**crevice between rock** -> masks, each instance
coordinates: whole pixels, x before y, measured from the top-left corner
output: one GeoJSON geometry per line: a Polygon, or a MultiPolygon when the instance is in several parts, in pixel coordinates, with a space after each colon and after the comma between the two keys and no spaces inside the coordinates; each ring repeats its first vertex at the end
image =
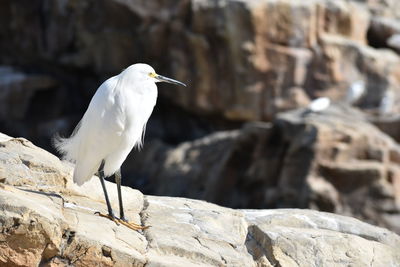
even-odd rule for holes
{"type": "Polygon", "coordinates": [[[255,242],[254,243],[260,251],[261,252],[265,255],[267,259],[272,266],[275,266],[280,267],[281,265],[279,261],[280,260],[277,260],[273,254],[272,241],[265,235],[263,240],[259,240],[255,238],[255,232],[258,227],[254,225],[251,225],[247,227],[247,231],[246,240],[244,245],[246,246],[247,250],[253,258],[253,259],[256,263],[260,257],[261,258],[262,255],[256,255],[255,251],[253,250],[251,242],[255,242]]]}
{"type": "MultiPolygon", "coordinates": [[[[146,216],[145,211],[146,211],[149,205],[149,201],[148,201],[146,196],[144,194],[143,198],[143,202],[142,209],[139,213],[141,224],[143,226],[145,225],[147,217],[146,219],[146,216]]],[[[148,263],[148,257],[147,255],[151,247],[150,242],[150,238],[146,229],[144,229],[143,228],[142,233],[147,243],[145,251],[145,257],[146,261],[143,266],[145,267],[148,263]]]]}
{"type": "MultiPolygon", "coordinates": [[[[200,240],[201,239],[197,236],[192,237],[197,241],[200,245],[208,250],[215,252],[215,251],[210,248],[202,243],[200,240]]],[[[219,253],[217,254],[219,255],[221,259],[224,264],[228,264],[225,258],[219,253]]]]}

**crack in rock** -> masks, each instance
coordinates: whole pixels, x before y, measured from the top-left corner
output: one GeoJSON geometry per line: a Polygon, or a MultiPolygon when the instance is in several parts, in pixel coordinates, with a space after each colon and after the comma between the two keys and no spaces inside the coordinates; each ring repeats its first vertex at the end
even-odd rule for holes
{"type": "Polygon", "coordinates": [[[89,248],[87,247],[83,248],[83,246],[79,244],[78,244],[73,251],[76,252],[74,251],[78,252],[82,252],[81,253],[77,255],[77,253],[72,253],[76,255],[73,260],[72,258],[70,261],[72,265],[73,264],[79,260],[86,255],[89,250],[89,248]]]}
{"type": "Polygon", "coordinates": [[[250,225],[247,229],[247,233],[246,240],[244,245],[246,246],[248,251],[253,258],[254,261],[256,261],[264,255],[272,266],[281,266],[280,262],[275,257],[273,254],[273,249],[271,240],[267,240],[267,237],[265,241],[268,241],[266,245],[261,244],[259,240],[256,239],[253,233],[256,227],[255,225],[250,225]],[[252,246],[251,242],[255,242],[254,243],[263,255],[256,255],[256,251],[252,248],[252,246]]]}
{"type": "MultiPolygon", "coordinates": [[[[146,216],[145,212],[147,209],[149,205],[149,203],[146,197],[147,196],[143,196],[143,202],[142,209],[139,213],[141,224],[141,225],[145,225],[146,221],[146,216]]],[[[151,240],[148,234],[147,229],[144,229],[143,228],[142,233],[147,243],[146,245],[145,254],[144,252],[146,262],[145,262],[143,266],[145,266],[147,265],[149,260],[147,255],[151,246],[151,240]]]]}
{"type": "Polygon", "coordinates": [[[370,265],[372,267],[374,265],[375,257],[375,247],[373,247],[372,259],[370,265]]]}
{"type": "MultiPolygon", "coordinates": [[[[200,240],[201,239],[197,236],[193,236],[194,239],[203,247],[213,252],[216,252],[210,248],[202,243],[200,240]]],[[[227,262],[225,258],[218,252],[218,254],[225,265],[226,263],[227,265],[227,262]]]]}

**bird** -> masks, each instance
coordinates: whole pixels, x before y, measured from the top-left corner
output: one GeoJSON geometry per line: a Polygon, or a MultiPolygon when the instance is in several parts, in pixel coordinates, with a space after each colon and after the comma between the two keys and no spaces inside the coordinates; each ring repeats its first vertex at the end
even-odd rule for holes
{"type": "Polygon", "coordinates": [[[74,162],[73,180],[76,184],[81,185],[92,178],[97,172],[103,190],[108,210],[108,214],[96,213],[101,216],[109,218],[118,224],[120,223],[134,230],[138,230],[147,228],[137,224],[128,222],[125,217],[121,192],[121,166],[130,152],[135,147],[141,148],[144,140],[146,125],[156,103],[158,92],[156,83],[164,82],[187,87],[185,83],[157,74],[149,64],[138,63],[130,66],[117,75],[110,78],[103,82],[93,96],[86,111],[69,138],[55,137],[53,142],[55,147],[64,159],[74,162]],[[105,178],[114,175],[117,186],[120,216],[116,217],[112,209],[105,184],[105,178]]]}
{"type": "Polygon", "coordinates": [[[330,106],[331,102],[329,98],[327,97],[320,97],[316,99],[315,99],[309,104],[308,109],[309,111],[314,112],[318,112],[322,111],[326,109],[330,106]]]}
{"type": "Polygon", "coordinates": [[[357,103],[364,95],[366,90],[365,89],[365,85],[364,81],[360,80],[352,83],[349,87],[345,98],[345,102],[349,104],[349,105],[353,105],[357,103]]]}

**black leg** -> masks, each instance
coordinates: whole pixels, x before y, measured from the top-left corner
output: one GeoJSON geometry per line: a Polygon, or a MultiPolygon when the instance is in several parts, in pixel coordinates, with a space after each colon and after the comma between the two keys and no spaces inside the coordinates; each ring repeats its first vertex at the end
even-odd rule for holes
{"type": "Polygon", "coordinates": [[[100,180],[103,190],[107,206],[109,215],[111,218],[115,218],[114,213],[113,215],[113,210],[112,210],[108,195],[105,184],[104,173],[103,169],[104,165],[104,160],[103,160],[100,166],[99,171],[99,176],[100,180]]]}
{"type": "Polygon", "coordinates": [[[131,223],[126,220],[124,216],[123,205],[122,201],[121,188],[121,174],[119,169],[115,174],[115,180],[117,184],[119,202],[120,214],[120,218],[116,218],[113,213],[110,203],[105,184],[104,169],[103,171],[104,165],[104,160],[103,160],[99,169],[99,176],[102,186],[106,201],[109,215],[105,215],[99,212],[94,213],[102,217],[105,217],[112,220],[113,221],[118,225],[122,224],[123,225],[133,230],[143,230],[149,228],[149,226],[142,226],[135,223],[131,223]]]}
{"type": "Polygon", "coordinates": [[[121,187],[121,173],[120,168],[114,175],[116,184],[117,184],[118,197],[119,203],[120,219],[126,221],[124,214],[122,198],[121,187]]]}

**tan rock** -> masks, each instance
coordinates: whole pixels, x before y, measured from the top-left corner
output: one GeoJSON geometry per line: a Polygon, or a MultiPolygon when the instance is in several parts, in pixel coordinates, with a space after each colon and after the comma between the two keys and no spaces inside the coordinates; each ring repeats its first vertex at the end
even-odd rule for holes
{"type": "Polygon", "coordinates": [[[348,38],[350,40],[356,41],[362,44],[366,44],[367,31],[369,26],[370,14],[366,6],[355,2],[339,1],[318,1],[318,23],[317,21],[318,29],[318,36],[321,37],[324,35],[337,35],[348,38]]]}
{"type": "Polygon", "coordinates": [[[387,231],[388,237],[383,239],[374,232],[378,229],[369,225],[354,227],[355,219],[324,213],[317,213],[305,210],[281,210],[265,211],[245,210],[244,214],[251,224],[248,235],[252,238],[259,247],[263,247],[267,252],[267,256],[273,265],[288,266],[316,266],[320,265],[333,266],[353,265],[362,266],[398,266],[399,253],[397,248],[399,241],[387,231]],[[361,252],[360,247],[366,248],[361,252]]]}
{"type": "MultiPolygon", "coordinates": [[[[321,49],[318,53],[314,55],[312,64],[315,71],[309,75],[309,86],[323,90],[323,94],[318,94],[318,96],[328,96],[333,99],[343,101],[347,92],[353,83],[357,81],[366,81],[366,92],[358,102],[357,105],[364,108],[377,109],[386,90],[396,88],[399,80],[398,69],[400,63],[400,59],[393,51],[385,50],[377,50],[357,43],[337,35],[324,35],[321,39],[321,49]],[[381,83],[384,79],[386,83],[381,83]]],[[[395,100],[399,97],[395,95],[395,100]]]]}
{"type": "Polygon", "coordinates": [[[263,39],[263,42],[269,43],[273,43],[289,47],[312,47],[316,45],[317,29],[317,1],[298,1],[296,2],[284,0],[285,1],[248,1],[250,2],[245,4],[253,15],[254,25],[256,37],[263,39]]]}
{"type": "MultiPolygon", "coordinates": [[[[29,192],[8,186],[2,186],[1,193],[1,203],[7,204],[0,216],[2,223],[2,243],[0,251],[0,263],[12,266],[16,265],[31,266],[40,263],[54,262],[59,257],[76,266],[85,266],[97,264],[103,264],[107,266],[125,266],[135,261],[143,264],[145,260],[143,254],[146,249],[146,242],[143,236],[125,227],[118,226],[113,222],[93,214],[96,210],[106,212],[103,204],[88,200],[84,197],[68,199],[65,196],[65,207],[60,197],[56,197],[50,193],[37,191],[33,188],[29,192]],[[105,252],[106,247],[112,248],[111,256],[105,252]]],[[[128,208],[131,203],[127,203],[128,208]]]]}
{"type": "MultiPolygon", "coordinates": [[[[190,266],[276,266],[332,264],[338,266],[353,264],[359,266],[398,266],[400,237],[390,231],[363,223],[355,219],[321,212],[305,210],[233,210],[202,201],[180,198],[144,196],[138,191],[124,187],[123,191],[125,205],[128,209],[128,216],[135,221],[152,227],[138,233],[92,213],[96,211],[106,212],[105,203],[99,199],[99,183],[93,179],[81,188],[70,185],[70,166],[58,161],[56,157],[35,146],[27,140],[10,138],[1,136],[1,165],[3,169],[0,190],[0,265],[6,266],[190,266]],[[57,184],[43,175],[52,167],[53,175],[67,180],[57,184]],[[17,166],[32,166],[25,171],[30,179],[23,180],[17,166]],[[25,161],[16,161],[16,156],[25,156],[25,161]]],[[[116,192],[110,188],[112,183],[107,183],[109,192],[116,192]]],[[[115,193],[110,198],[116,204],[115,193]]]]}
{"type": "Polygon", "coordinates": [[[180,72],[181,78],[191,80],[193,90],[189,92],[178,88],[173,91],[163,92],[174,103],[199,113],[220,114],[231,120],[271,120],[277,112],[290,108],[290,91],[292,87],[302,88],[304,94],[313,97],[328,96],[335,100],[341,100],[349,88],[355,81],[362,80],[368,84],[367,93],[357,105],[366,109],[377,108],[384,91],[389,88],[397,88],[399,84],[398,73],[399,57],[394,53],[377,50],[368,46],[367,36],[372,15],[368,5],[349,1],[313,1],[301,2],[264,0],[266,1],[229,1],[218,4],[207,1],[196,1],[193,6],[194,22],[188,40],[192,55],[188,57],[177,50],[180,64],[186,69],[190,69],[191,64],[196,66],[197,75],[180,72]],[[211,19],[214,14],[222,14],[216,22],[211,19]],[[219,46],[230,47],[222,51],[219,46]]]}
{"type": "Polygon", "coordinates": [[[204,202],[187,199],[160,197],[146,197],[148,206],[143,213],[146,224],[154,226],[146,230],[146,236],[149,241],[149,262],[150,266],[159,261],[160,255],[170,255],[176,257],[180,257],[191,262],[207,266],[253,266],[253,258],[246,252],[245,242],[247,230],[247,225],[241,212],[228,209],[204,202]]]}

